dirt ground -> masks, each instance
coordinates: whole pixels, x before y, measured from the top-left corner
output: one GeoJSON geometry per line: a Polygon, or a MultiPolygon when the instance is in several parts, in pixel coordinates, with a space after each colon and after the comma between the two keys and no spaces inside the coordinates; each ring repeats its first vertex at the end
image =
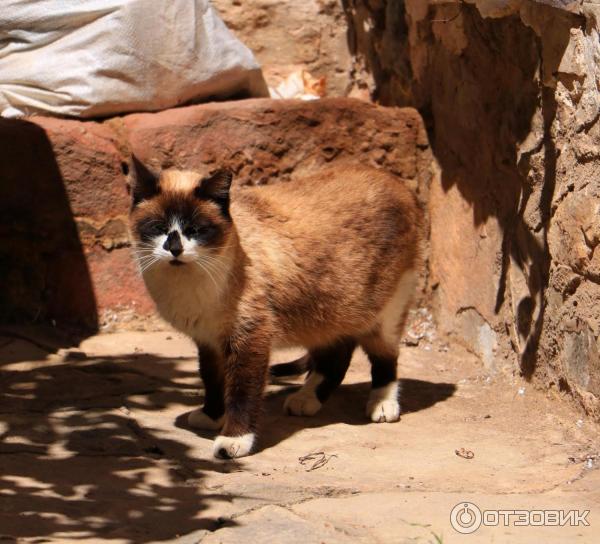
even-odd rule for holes
{"type": "MultiPolygon", "coordinates": [[[[0,405],[0,542],[20,542],[201,543],[260,542],[312,543],[362,542],[366,543],[543,542],[600,542],[600,444],[597,430],[567,404],[513,377],[486,376],[479,361],[459,349],[428,345],[401,350],[403,417],[397,424],[373,424],[364,417],[369,371],[364,355],[357,352],[343,386],[315,418],[294,418],[282,414],[283,398],[299,379],[269,386],[266,414],[257,454],[234,462],[212,459],[210,434],[197,433],[186,427],[186,414],[202,402],[193,345],[178,334],[167,332],[102,334],[84,341],[79,348],[52,354],[22,338],[0,337],[0,374],[2,383],[0,405]],[[492,510],[588,510],[587,525],[555,527],[516,526],[514,516],[506,527],[492,510]],[[483,511],[486,524],[499,520],[500,526],[482,526],[471,535],[459,534],[450,524],[451,509],[467,500],[483,511]]],[[[275,353],[275,361],[282,361],[297,353],[275,353]]]]}

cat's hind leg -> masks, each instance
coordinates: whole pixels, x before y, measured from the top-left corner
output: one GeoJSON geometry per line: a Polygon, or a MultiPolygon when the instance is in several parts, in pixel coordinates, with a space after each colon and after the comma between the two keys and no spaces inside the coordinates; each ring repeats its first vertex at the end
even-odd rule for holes
{"type": "Polygon", "coordinates": [[[310,371],[302,388],[288,396],[285,401],[284,410],[289,414],[299,416],[311,416],[317,413],[323,404],[331,394],[341,383],[346,373],[357,342],[351,338],[343,338],[328,346],[313,349],[309,351],[310,365],[310,371]]]}
{"type": "Polygon", "coordinates": [[[397,343],[386,342],[378,329],[359,339],[360,344],[368,356],[371,366],[372,387],[366,407],[366,414],[373,422],[390,422],[397,421],[400,417],[399,384],[397,380],[397,369],[398,347],[397,343]]]}
{"type": "Polygon", "coordinates": [[[409,307],[414,294],[417,278],[415,271],[407,271],[401,278],[393,297],[381,312],[379,322],[371,332],[359,338],[358,342],[366,353],[371,364],[372,387],[367,404],[366,411],[368,417],[375,422],[394,422],[400,418],[400,388],[397,379],[397,362],[399,351],[399,342],[405,325],[409,307]]]}

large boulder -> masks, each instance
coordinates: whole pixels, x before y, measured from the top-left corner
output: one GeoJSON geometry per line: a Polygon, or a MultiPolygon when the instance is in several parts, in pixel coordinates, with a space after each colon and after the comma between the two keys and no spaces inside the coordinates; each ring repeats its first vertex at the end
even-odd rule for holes
{"type": "Polygon", "coordinates": [[[0,120],[1,151],[0,176],[1,227],[0,232],[0,269],[3,280],[0,304],[3,321],[53,321],[60,325],[73,325],[92,329],[152,315],[154,307],[145,292],[129,247],[127,220],[129,208],[127,164],[131,150],[154,167],[200,168],[224,165],[236,172],[236,184],[256,184],[287,181],[329,163],[348,160],[380,166],[403,178],[425,199],[430,175],[430,158],[426,135],[420,116],[414,109],[384,108],[356,100],[341,98],[315,101],[276,101],[265,99],[200,105],[146,114],[134,114],[101,122],[32,118],[26,121],[0,120]]]}

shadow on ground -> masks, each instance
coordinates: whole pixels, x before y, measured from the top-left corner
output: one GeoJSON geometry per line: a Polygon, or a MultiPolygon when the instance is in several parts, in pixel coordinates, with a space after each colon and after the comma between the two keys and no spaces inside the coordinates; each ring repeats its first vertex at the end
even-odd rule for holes
{"type": "MultiPolygon", "coordinates": [[[[139,411],[162,418],[169,408],[179,414],[171,425],[186,429],[187,413],[201,402],[194,364],[181,365],[183,358],[162,358],[146,355],[132,355],[121,357],[86,358],[2,369],[3,394],[0,400],[0,458],[3,462],[0,477],[0,539],[31,538],[42,539],[122,539],[134,543],[166,540],[205,529],[215,530],[221,521],[203,514],[211,504],[221,501],[233,501],[237,495],[213,493],[202,483],[208,472],[230,472],[239,470],[239,465],[211,460],[209,448],[204,459],[199,459],[190,446],[159,429],[146,424],[142,428],[132,413],[139,411]],[[161,375],[153,375],[151,370],[159,368],[161,375]]],[[[342,386],[318,416],[311,418],[292,418],[282,414],[283,399],[289,388],[268,394],[260,450],[273,447],[304,428],[314,428],[342,422],[351,425],[369,424],[363,412],[369,390],[368,382],[342,386]]],[[[451,396],[456,388],[451,384],[405,379],[402,384],[404,413],[425,409],[451,396]]]]}
{"type": "Polygon", "coordinates": [[[129,412],[136,408],[160,411],[172,403],[191,406],[198,401],[189,388],[176,382],[187,374],[177,367],[177,360],[165,360],[146,356],[140,357],[74,361],[22,371],[2,370],[2,383],[0,435],[0,541],[27,538],[62,540],[94,538],[119,539],[137,543],[169,539],[203,529],[214,529],[218,522],[202,514],[210,503],[233,500],[232,495],[223,496],[203,490],[203,476],[208,471],[226,472],[236,469],[234,465],[194,458],[185,444],[164,437],[155,429],[141,428],[129,412]],[[156,364],[173,373],[173,381],[165,381],[139,372],[135,367],[141,363],[150,366],[156,364]],[[156,401],[150,401],[148,395],[160,392],[156,401]]]}
{"type": "MultiPolygon", "coordinates": [[[[298,383],[279,380],[276,384],[291,386],[283,390],[269,393],[266,397],[264,418],[258,444],[259,451],[276,446],[303,429],[316,428],[341,423],[355,426],[373,424],[365,415],[365,409],[370,389],[370,382],[343,385],[334,393],[318,414],[312,417],[300,417],[288,416],[283,413],[284,398],[294,389],[298,387],[298,383]]],[[[457,388],[452,383],[436,383],[412,379],[401,379],[401,393],[402,411],[404,415],[426,409],[451,397],[457,388]]],[[[214,433],[191,429],[187,424],[188,411],[178,417],[175,424],[180,428],[188,430],[206,438],[212,437],[214,433]]]]}

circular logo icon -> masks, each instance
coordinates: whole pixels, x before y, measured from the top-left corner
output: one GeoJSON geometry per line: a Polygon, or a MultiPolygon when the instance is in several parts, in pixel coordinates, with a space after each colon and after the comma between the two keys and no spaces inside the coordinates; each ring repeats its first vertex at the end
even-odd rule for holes
{"type": "Polygon", "coordinates": [[[482,520],[482,514],[479,508],[475,504],[468,502],[461,502],[453,508],[450,514],[450,522],[453,528],[458,532],[462,534],[469,534],[474,532],[480,527],[482,520]]]}

